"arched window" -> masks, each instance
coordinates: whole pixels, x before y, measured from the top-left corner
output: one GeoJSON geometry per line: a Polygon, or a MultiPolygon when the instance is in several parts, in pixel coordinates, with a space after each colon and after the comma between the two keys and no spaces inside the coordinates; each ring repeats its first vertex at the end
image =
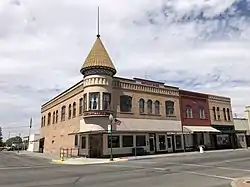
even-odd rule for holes
{"type": "Polygon", "coordinates": [[[52,122],[54,125],[55,121],[55,110],[53,113],[53,117],[52,122]]]}
{"type": "Polygon", "coordinates": [[[123,112],[131,112],[132,110],[132,97],[127,95],[124,95],[120,96],[120,111],[123,112]]]}
{"type": "Polygon", "coordinates": [[[221,108],[217,107],[217,119],[220,120],[220,109],[221,108]]]}
{"type": "Polygon", "coordinates": [[[227,109],[223,108],[223,112],[224,120],[227,121],[226,110],[227,109]]]}
{"type": "Polygon", "coordinates": [[[76,102],[74,102],[73,105],[73,118],[76,117],[76,102]]]}
{"type": "Polygon", "coordinates": [[[61,121],[65,121],[66,110],[66,106],[62,106],[61,109],[61,121]]]}
{"type": "Polygon", "coordinates": [[[46,116],[44,116],[44,120],[43,124],[45,127],[46,123],[46,116]]]}
{"type": "Polygon", "coordinates": [[[145,112],[144,107],[145,103],[144,99],[141,98],[139,101],[139,111],[140,113],[144,113],[145,112]]]}
{"type": "Polygon", "coordinates": [[[205,109],[202,107],[201,107],[199,112],[200,116],[200,119],[205,119],[205,109]]]}
{"type": "Polygon", "coordinates": [[[49,111],[48,116],[48,125],[50,125],[51,121],[51,113],[49,111]]]}
{"type": "Polygon", "coordinates": [[[56,110],[56,116],[55,123],[58,123],[58,110],[56,110]]]}
{"type": "Polygon", "coordinates": [[[216,113],[216,109],[217,108],[213,107],[213,116],[215,121],[217,118],[216,113]]]}
{"type": "Polygon", "coordinates": [[[174,102],[172,101],[165,101],[166,116],[170,116],[174,115],[174,102]]]}
{"type": "Polygon", "coordinates": [[[83,98],[80,98],[79,101],[79,114],[80,116],[83,112],[83,98]]]}
{"type": "Polygon", "coordinates": [[[152,100],[148,100],[147,102],[147,106],[148,114],[152,114],[152,100]]]}
{"type": "Polygon", "coordinates": [[[155,102],[155,114],[158,115],[160,114],[160,103],[157,99],[155,102]]]}
{"type": "Polygon", "coordinates": [[[191,106],[187,106],[186,109],[186,117],[189,118],[193,118],[193,115],[191,106]]]}
{"type": "Polygon", "coordinates": [[[230,110],[231,109],[227,108],[227,112],[228,120],[231,121],[230,110]]]}
{"type": "Polygon", "coordinates": [[[68,119],[72,118],[71,117],[71,110],[72,112],[71,104],[69,104],[68,111],[68,119]]]}

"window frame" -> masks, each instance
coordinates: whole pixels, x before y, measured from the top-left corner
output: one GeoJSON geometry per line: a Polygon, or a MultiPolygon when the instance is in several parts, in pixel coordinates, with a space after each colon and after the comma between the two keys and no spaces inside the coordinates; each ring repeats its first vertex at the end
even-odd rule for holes
{"type": "Polygon", "coordinates": [[[54,110],[52,120],[52,124],[55,124],[55,112],[54,110]]]}
{"type": "Polygon", "coordinates": [[[89,95],[89,110],[100,110],[100,92],[90,92],[89,95]],[[96,102],[96,109],[94,109],[94,104],[92,104],[92,95],[95,95],[95,93],[97,97],[94,98],[97,100],[93,101],[93,103],[96,102]]]}
{"type": "Polygon", "coordinates": [[[160,103],[157,99],[154,103],[155,109],[155,113],[156,115],[160,115],[160,103]]]}
{"type": "Polygon", "coordinates": [[[73,105],[69,104],[68,109],[68,119],[71,119],[72,113],[72,106],[73,105]]]}
{"type": "Polygon", "coordinates": [[[121,95],[120,98],[120,112],[128,112],[126,113],[132,112],[132,107],[133,97],[128,95],[121,95]]]}
{"type": "Polygon", "coordinates": [[[103,92],[102,101],[103,107],[102,105],[103,109],[103,110],[110,111],[111,109],[111,101],[112,97],[111,99],[111,93],[105,92],[103,92]],[[106,103],[108,107],[107,108],[105,107],[106,105],[106,103]],[[105,97],[106,98],[108,98],[107,102],[106,100],[105,97]],[[109,97],[106,97],[107,96],[109,97]]]}
{"type": "Polygon", "coordinates": [[[85,136],[81,136],[81,149],[86,149],[87,145],[87,137],[85,136]],[[83,140],[84,140],[85,141],[83,141],[83,140]],[[83,143],[84,142],[84,145],[83,143]]]}
{"type": "MultiPolygon", "coordinates": [[[[120,135],[113,135],[112,138],[112,148],[120,148],[121,143],[120,139],[120,135]],[[114,141],[117,140],[118,140],[118,142],[114,141]]],[[[111,136],[109,135],[107,136],[108,140],[107,142],[108,144],[108,148],[111,148],[111,136]]]]}
{"type": "Polygon", "coordinates": [[[175,102],[170,100],[166,100],[168,101],[165,101],[165,110],[166,116],[173,116],[175,112],[175,102]]]}
{"type": "Polygon", "coordinates": [[[227,108],[227,111],[228,121],[231,121],[231,113],[229,108],[227,108]]]}
{"type": "Polygon", "coordinates": [[[206,119],[205,112],[205,111],[204,107],[200,107],[199,111],[199,115],[200,119],[206,119]]]}
{"type": "Polygon", "coordinates": [[[59,123],[58,122],[59,113],[57,109],[56,112],[56,116],[55,123],[59,123]]]}
{"type": "Polygon", "coordinates": [[[221,120],[220,109],[220,107],[217,107],[216,112],[217,110],[217,117],[218,119],[216,120],[221,120]]]}
{"type": "Polygon", "coordinates": [[[132,135],[122,135],[122,147],[126,147],[126,148],[130,147],[134,147],[134,136],[132,135]],[[125,138],[129,138],[127,137],[131,138],[132,136],[132,145],[131,142],[124,144],[125,140],[124,142],[125,138]]]}
{"type": "Polygon", "coordinates": [[[146,146],[146,135],[136,135],[136,147],[141,147],[146,146]],[[144,139],[143,144],[138,144],[142,142],[137,141],[139,140],[139,137],[144,137],[144,139]]]}
{"type": "Polygon", "coordinates": [[[64,104],[61,108],[61,121],[65,121],[66,115],[66,107],[64,104]]]}
{"type": "Polygon", "coordinates": [[[192,107],[188,105],[187,107],[186,105],[186,112],[185,110],[186,114],[186,118],[191,119],[193,118],[193,111],[192,107]]]}
{"type": "Polygon", "coordinates": [[[72,109],[73,107],[72,117],[75,118],[76,116],[76,102],[73,102],[73,103],[72,107],[73,105],[72,109]]]}
{"type": "Polygon", "coordinates": [[[79,115],[82,115],[83,113],[83,98],[80,98],[79,101],[79,115]]]}
{"type": "Polygon", "coordinates": [[[145,101],[142,97],[139,101],[139,113],[141,114],[145,113],[145,101]]]}
{"type": "Polygon", "coordinates": [[[213,116],[214,120],[217,120],[216,109],[217,108],[213,106],[212,112],[213,110],[213,116]]]}
{"type": "Polygon", "coordinates": [[[47,125],[50,125],[51,121],[51,112],[49,112],[48,115],[47,121],[47,125]]]}
{"type": "Polygon", "coordinates": [[[227,121],[227,113],[226,108],[223,108],[223,112],[224,120],[227,121]]]}
{"type": "Polygon", "coordinates": [[[149,114],[153,114],[153,101],[150,99],[148,99],[147,104],[147,113],[149,114]]]}

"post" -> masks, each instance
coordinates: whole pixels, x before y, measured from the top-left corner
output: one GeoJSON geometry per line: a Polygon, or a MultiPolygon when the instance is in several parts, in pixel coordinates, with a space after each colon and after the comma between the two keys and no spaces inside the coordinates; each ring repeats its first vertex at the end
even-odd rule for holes
{"type": "Polygon", "coordinates": [[[183,125],[182,128],[182,137],[183,147],[183,151],[186,152],[185,141],[184,133],[183,129],[183,125]]]}
{"type": "Polygon", "coordinates": [[[112,146],[113,141],[112,143],[113,137],[113,131],[112,133],[113,129],[112,127],[113,123],[112,125],[114,119],[112,114],[109,115],[110,127],[110,136],[111,140],[110,145],[111,143],[110,148],[111,148],[110,151],[110,161],[113,161],[113,144],[112,146]]]}

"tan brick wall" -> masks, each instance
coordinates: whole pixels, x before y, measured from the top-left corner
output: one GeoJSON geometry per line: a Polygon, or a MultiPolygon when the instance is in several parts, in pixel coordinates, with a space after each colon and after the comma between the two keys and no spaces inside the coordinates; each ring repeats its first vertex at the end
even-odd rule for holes
{"type": "MultiPolygon", "coordinates": [[[[214,96],[209,96],[209,98],[208,100],[210,113],[211,123],[213,125],[233,125],[233,118],[231,102],[229,98],[218,97],[214,96]],[[220,120],[215,120],[214,117],[213,111],[213,107],[215,107],[217,113],[217,107],[219,107],[220,111],[220,120]],[[227,109],[228,107],[230,111],[230,121],[224,119],[223,108],[227,109]]],[[[228,115],[227,118],[228,120],[228,115]]]]}

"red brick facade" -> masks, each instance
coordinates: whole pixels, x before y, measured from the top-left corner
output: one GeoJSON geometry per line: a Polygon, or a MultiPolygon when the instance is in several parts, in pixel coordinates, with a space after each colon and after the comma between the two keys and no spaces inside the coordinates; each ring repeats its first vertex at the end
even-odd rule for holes
{"type": "Polygon", "coordinates": [[[198,93],[181,90],[180,91],[180,103],[181,117],[182,125],[185,126],[210,126],[211,124],[210,119],[210,115],[208,101],[208,97],[207,95],[198,93]]]}

